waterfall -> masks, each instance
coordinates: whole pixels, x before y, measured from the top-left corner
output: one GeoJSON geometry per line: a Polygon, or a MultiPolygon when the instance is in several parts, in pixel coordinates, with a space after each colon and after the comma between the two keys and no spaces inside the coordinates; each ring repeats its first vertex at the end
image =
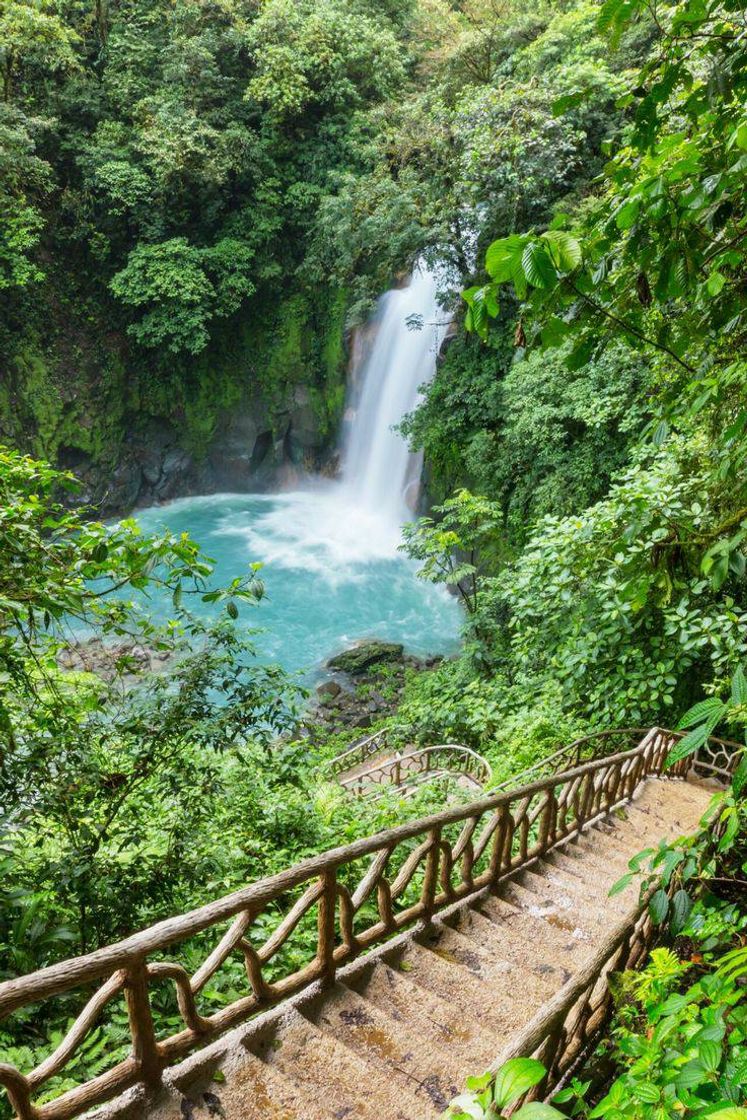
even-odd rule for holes
{"type": "Polygon", "coordinates": [[[374,338],[370,351],[358,368],[353,368],[350,406],[353,416],[347,425],[343,445],[341,481],[361,507],[398,527],[406,520],[415,504],[422,458],[410,452],[405,439],[394,428],[417,404],[419,387],[433,378],[439,348],[446,330],[446,317],[437,300],[437,278],[423,264],[416,266],[407,286],[388,291],[379,301],[373,322],[374,338]]]}
{"type": "Polygon", "coordinates": [[[400,559],[401,527],[415,511],[422,458],[409,452],[406,440],[394,428],[417,404],[419,387],[432,378],[447,319],[437,300],[437,281],[434,274],[419,264],[406,286],[388,291],[379,301],[371,325],[372,342],[360,360],[353,360],[342,443],[341,477],[334,481],[312,476],[297,490],[275,494],[270,504],[249,524],[226,526],[225,533],[237,532],[246,538],[252,554],[263,558],[271,568],[300,569],[323,578],[327,586],[360,579],[371,564],[400,559]]]}

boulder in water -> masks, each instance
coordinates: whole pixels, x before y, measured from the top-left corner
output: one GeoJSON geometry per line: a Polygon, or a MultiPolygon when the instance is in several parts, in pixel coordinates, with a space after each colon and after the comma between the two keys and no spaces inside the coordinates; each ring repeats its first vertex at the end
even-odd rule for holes
{"type": "Polygon", "coordinates": [[[335,699],[342,691],[342,686],[336,681],[332,680],[328,680],[323,682],[316,687],[316,694],[322,703],[335,699]]]}
{"type": "Polygon", "coordinates": [[[374,665],[384,662],[398,662],[403,660],[404,648],[401,643],[394,643],[374,640],[359,643],[330,659],[327,663],[327,667],[353,675],[358,675],[365,672],[374,665]]]}

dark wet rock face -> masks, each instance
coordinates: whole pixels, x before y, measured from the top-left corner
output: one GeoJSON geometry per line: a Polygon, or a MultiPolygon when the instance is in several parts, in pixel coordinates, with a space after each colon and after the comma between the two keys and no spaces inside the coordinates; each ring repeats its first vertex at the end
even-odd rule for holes
{"type": "Polygon", "coordinates": [[[321,703],[326,703],[333,700],[340,695],[343,690],[341,685],[335,680],[329,680],[321,683],[315,690],[317,697],[321,703]]]}
{"type": "Polygon", "coordinates": [[[123,515],[133,509],[183,496],[224,491],[253,493],[290,485],[308,471],[329,473],[335,456],[329,433],[323,431],[305,387],[297,387],[286,408],[271,412],[261,399],[250,399],[221,418],[202,453],[190,448],[183,429],[169,419],[140,419],[106,461],[97,461],[78,449],[62,450],[58,458],[59,466],[72,470],[82,483],[82,493],[75,497],[76,503],[91,504],[101,516],[123,515]]]}
{"type": "Polygon", "coordinates": [[[313,705],[305,722],[306,732],[323,742],[329,734],[348,730],[365,731],[396,712],[403,694],[407,674],[432,668],[441,661],[441,657],[418,658],[404,653],[401,644],[367,641],[331,659],[327,667],[335,669],[334,675],[317,685],[313,705]],[[351,665],[351,669],[343,670],[341,665],[351,665]]]}

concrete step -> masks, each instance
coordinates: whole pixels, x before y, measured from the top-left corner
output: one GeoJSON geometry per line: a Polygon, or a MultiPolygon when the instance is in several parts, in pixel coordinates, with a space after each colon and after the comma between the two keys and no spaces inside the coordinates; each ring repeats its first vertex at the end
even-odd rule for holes
{"type": "Polygon", "coordinates": [[[504,937],[500,925],[476,910],[468,909],[460,918],[458,928],[460,932],[480,943],[499,937],[498,945],[504,954],[510,954],[513,974],[518,969],[521,975],[520,983],[524,983],[524,977],[531,975],[534,983],[541,982],[543,998],[548,998],[567,981],[587,955],[588,945],[580,939],[569,938],[566,932],[540,918],[531,917],[531,923],[527,923],[529,936],[518,936],[504,937]],[[531,946],[531,953],[526,952],[531,946]]]}
{"type": "Polygon", "coordinates": [[[416,1032],[429,1044],[440,1050],[445,1045],[455,1068],[464,1071],[463,1077],[476,1070],[481,1071],[489,1065],[495,1055],[494,1042],[491,1033],[482,1029],[478,1020],[464,1015],[450,1003],[442,999],[432,991],[415,983],[406,972],[398,971],[382,961],[378,961],[357,980],[355,989],[370,1003],[374,1005],[408,1030],[416,1032]]]}
{"type": "Polygon", "coordinates": [[[295,1010],[280,1021],[278,1033],[260,1043],[259,1056],[307,1094],[309,1101],[320,1102],[333,1116],[350,1120],[382,1120],[383,1116],[396,1120],[412,1120],[413,1115],[422,1115],[425,1120],[436,1120],[439,1109],[427,1107],[406,1074],[389,1073],[385,1079],[376,1066],[365,1060],[337,1039],[321,1030],[295,1010]]]}
{"type": "Polygon", "coordinates": [[[478,1016],[484,1028],[490,1030],[496,1040],[497,1054],[501,1042],[509,1038],[518,1017],[529,1011],[528,1018],[536,1011],[542,1002],[533,985],[522,986],[521,999],[516,999],[515,985],[503,974],[480,977],[470,970],[454,961],[450,953],[440,954],[412,941],[401,954],[399,966],[417,984],[433,992],[442,999],[453,1004],[468,1020],[478,1016]]]}
{"type": "Polygon", "coordinates": [[[327,1110],[320,1098],[312,1098],[303,1087],[254,1055],[244,1051],[239,1055],[234,1054],[225,1075],[225,1082],[210,1082],[207,1086],[192,1090],[148,1113],[149,1120],[276,1120],[336,1120],[334,1112],[327,1110]]]}
{"type": "Polygon", "coordinates": [[[432,1038],[425,1038],[419,1031],[388,1016],[374,1004],[339,983],[321,996],[316,1008],[304,1008],[304,1015],[311,1018],[317,1027],[341,1042],[377,1070],[378,1076],[387,1080],[406,1077],[420,1102],[420,1115],[430,1115],[431,1108],[439,1115],[461,1088],[458,1068],[450,1077],[447,1071],[454,1066],[447,1043],[443,1037],[437,1045],[432,1038]]]}
{"type": "Polygon", "coordinates": [[[562,857],[549,859],[522,879],[522,884],[541,900],[554,900],[567,909],[605,921],[610,911],[622,916],[630,910],[634,899],[626,895],[609,898],[608,893],[611,884],[607,879],[595,876],[588,877],[579,875],[572,867],[568,867],[562,857]]]}
{"type": "Polygon", "coordinates": [[[511,902],[514,913],[507,918],[502,918],[501,911],[496,909],[497,899],[487,899],[479,904],[479,912],[494,921],[505,921],[516,930],[518,944],[531,946],[538,937],[544,952],[551,955],[562,950],[568,953],[570,944],[576,942],[587,942],[590,938],[590,932],[586,927],[578,928],[573,922],[555,915],[544,916],[536,896],[514,881],[501,885],[502,899],[511,902]]]}

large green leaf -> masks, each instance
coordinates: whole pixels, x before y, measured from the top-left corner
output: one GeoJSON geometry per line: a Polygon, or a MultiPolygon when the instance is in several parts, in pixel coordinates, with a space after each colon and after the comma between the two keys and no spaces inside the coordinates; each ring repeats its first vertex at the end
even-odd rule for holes
{"type": "Polygon", "coordinates": [[[549,230],[542,235],[542,239],[547,246],[552,263],[560,273],[570,273],[576,270],[582,262],[582,250],[579,241],[563,230],[549,230]]]}
{"type": "Polygon", "coordinates": [[[491,278],[498,283],[505,283],[513,280],[516,273],[521,267],[522,254],[528,242],[528,237],[523,235],[511,235],[511,236],[494,241],[486,251],[485,262],[486,269],[491,278]]]}
{"type": "Polygon", "coordinates": [[[742,667],[743,666],[739,666],[733,675],[731,685],[731,698],[732,702],[735,706],[742,705],[747,705],[747,678],[742,667]]]}
{"type": "Polygon", "coordinates": [[[497,1072],[493,1092],[493,1098],[497,1107],[502,1110],[514,1102],[545,1078],[546,1071],[541,1062],[530,1058],[517,1058],[508,1060],[497,1072]]]}
{"type": "Polygon", "coordinates": [[[710,729],[708,724],[702,724],[687,733],[669,753],[666,762],[666,767],[671,767],[683,759],[696,752],[706,741],[710,733],[710,729]]]}
{"type": "Polygon", "coordinates": [[[512,1115],[513,1120],[565,1120],[564,1114],[559,1110],[550,1105],[543,1102],[529,1102],[523,1106],[512,1115]]]}
{"type": "Polygon", "coordinates": [[[676,891],[672,899],[671,910],[670,927],[671,931],[674,935],[678,935],[684,928],[691,911],[693,903],[691,898],[687,891],[681,889],[676,891]]]}
{"type": "Polygon", "coordinates": [[[707,1071],[712,1073],[718,1070],[721,1062],[722,1052],[722,1047],[715,1041],[707,1041],[701,1043],[699,1047],[699,1054],[701,1062],[707,1071]]]}
{"type": "Polygon", "coordinates": [[[551,287],[557,282],[558,274],[547,250],[541,241],[530,241],[523,250],[521,261],[523,272],[527,280],[533,287],[542,289],[551,287]]]}

